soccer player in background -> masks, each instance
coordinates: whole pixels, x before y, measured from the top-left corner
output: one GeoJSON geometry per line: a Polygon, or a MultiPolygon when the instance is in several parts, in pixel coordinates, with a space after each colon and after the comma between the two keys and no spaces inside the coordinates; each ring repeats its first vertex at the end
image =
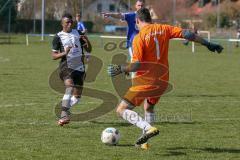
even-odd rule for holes
{"type": "MultiPolygon", "coordinates": [[[[81,20],[81,14],[77,13],[76,16],[77,28],[76,28],[78,31],[80,35],[85,35],[87,31],[86,27],[85,27],[83,22],[81,20]]],[[[89,61],[90,57],[90,53],[86,51],[85,56],[87,61],[89,61]]]]}
{"type": "MultiPolygon", "coordinates": [[[[132,54],[132,42],[134,38],[134,37],[139,31],[136,25],[135,16],[136,18],[136,12],[131,12],[127,13],[103,13],[101,14],[105,17],[104,18],[112,17],[118,19],[120,19],[126,21],[128,26],[127,37],[127,45],[126,47],[128,48],[130,59],[131,60],[133,55],[132,54]]],[[[144,0],[137,0],[135,4],[135,7],[136,11],[144,7],[144,0]]]]}
{"type": "Polygon", "coordinates": [[[81,14],[77,13],[76,15],[77,27],[78,32],[79,31],[84,35],[85,34],[87,30],[84,25],[82,21],[81,20],[81,14]]]}
{"type": "Polygon", "coordinates": [[[58,125],[62,126],[70,122],[70,108],[79,102],[81,97],[85,75],[85,71],[84,58],[83,47],[87,52],[91,52],[92,48],[87,36],[80,35],[79,31],[72,29],[73,23],[72,15],[67,13],[62,16],[61,23],[62,27],[62,31],[58,32],[53,39],[52,44],[52,53],[51,53],[53,60],[61,59],[59,66],[59,77],[63,80],[65,87],[65,93],[62,99],[61,108],[61,116],[58,121],[58,125]]]}
{"type": "Polygon", "coordinates": [[[142,8],[137,11],[136,16],[136,23],[140,31],[138,35],[136,35],[133,41],[133,59],[131,64],[124,64],[120,65],[112,64],[108,66],[108,74],[112,77],[122,73],[136,72],[136,77],[133,78],[133,83],[132,85],[122,99],[120,103],[117,107],[116,112],[124,119],[130,123],[145,131],[146,132],[137,139],[136,144],[137,146],[141,145],[141,148],[146,149],[148,148],[148,146],[142,147],[142,144],[146,143],[149,139],[159,134],[159,130],[151,125],[148,121],[144,119],[140,116],[133,110],[136,106],[140,106],[143,101],[147,102],[150,110],[157,104],[162,94],[167,90],[168,86],[169,77],[168,54],[169,43],[170,39],[175,38],[182,38],[199,43],[207,47],[210,51],[215,52],[221,53],[223,49],[222,46],[208,41],[202,38],[189,30],[186,30],[181,28],[168,25],[157,24],[153,24],[152,21],[149,10],[145,8],[142,8]]]}

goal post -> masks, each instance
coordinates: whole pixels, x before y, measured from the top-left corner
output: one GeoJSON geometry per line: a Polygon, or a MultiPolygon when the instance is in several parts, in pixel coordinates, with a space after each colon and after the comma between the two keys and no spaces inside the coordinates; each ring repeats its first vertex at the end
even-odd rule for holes
{"type": "Polygon", "coordinates": [[[29,46],[29,37],[38,37],[42,38],[42,36],[47,37],[53,37],[56,35],[54,34],[42,34],[44,35],[40,34],[26,34],[26,46],[29,46]]]}

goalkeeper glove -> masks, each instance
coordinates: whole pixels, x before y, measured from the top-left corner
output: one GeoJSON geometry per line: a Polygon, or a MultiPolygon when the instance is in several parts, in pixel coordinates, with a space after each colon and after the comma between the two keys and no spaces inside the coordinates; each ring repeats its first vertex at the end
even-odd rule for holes
{"type": "Polygon", "coordinates": [[[110,64],[107,69],[108,75],[112,77],[113,77],[119,74],[123,73],[123,72],[120,65],[112,64],[110,64]]]}
{"type": "Polygon", "coordinates": [[[210,51],[214,52],[217,51],[217,53],[221,53],[224,48],[220,45],[212,42],[209,42],[205,40],[204,41],[202,44],[207,47],[210,51]]]}

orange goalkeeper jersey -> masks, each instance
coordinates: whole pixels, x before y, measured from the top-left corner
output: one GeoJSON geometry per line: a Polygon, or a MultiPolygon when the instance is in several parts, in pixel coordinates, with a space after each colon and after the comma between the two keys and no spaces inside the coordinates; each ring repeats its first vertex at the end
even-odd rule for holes
{"type": "MultiPolygon", "coordinates": [[[[155,73],[154,74],[154,70],[159,70],[163,67],[165,73],[161,73],[161,79],[165,81],[169,81],[168,66],[169,68],[168,61],[168,56],[169,40],[173,38],[182,38],[182,28],[172,26],[168,25],[154,24],[149,24],[141,29],[138,35],[136,35],[133,41],[133,58],[132,62],[134,62],[138,61],[142,63],[153,63],[155,68],[148,72],[152,72],[144,75],[146,79],[149,75],[154,77],[160,76],[155,73]],[[159,64],[158,67],[156,67],[156,64],[159,64]]],[[[141,71],[137,71],[136,75],[141,75],[141,71]]]]}

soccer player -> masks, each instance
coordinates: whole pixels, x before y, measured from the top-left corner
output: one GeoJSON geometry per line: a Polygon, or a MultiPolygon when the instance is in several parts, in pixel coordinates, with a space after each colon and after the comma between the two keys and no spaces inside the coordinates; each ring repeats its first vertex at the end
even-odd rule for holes
{"type": "Polygon", "coordinates": [[[77,30],[81,32],[83,34],[85,34],[87,30],[84,25],[82,21],[81,20],[81,14],[77,13],[76,16],[77,26],[77,30]]]}
{"type": "Polygon", "coordinates": [[[145,133],[138,138],[135,145],[141,145],[147,142],[151,138],[159,134],[159,130],[153,126],[134,111],[133,110],[135,107],[140,105],[144,100],[150,105],[148,105],[150,109],[156,105],[159,100],[160,96],[167,90],[168,86],[169,75],[168,71],[168,51],[169,43],[170,39],[175,38],[184,38],[201,44],[207,47],[210,51],[215,52],[222,53],[223,47],[217,44],[209,42],[189,30],[186,30],[181,28],[168,25],[157,24],[153,24],[152,21],[149,10],[145,8],[137,10],[136,17],[136,23],[140,31],[138,35],[136,35],[133,41],[133,60],[131,64],[124,64],[120,65],[112,64],[108,66],[108,74],[112,77],[122,73],[136,72],[136,76],[133,80],[133,84],[132,85],[124,96],[120,103],[117,107],[116,111],[123,119],[145,131],[145,133]]]}
{"type": "Polygon", "coordinates": [[[81,97],[85,75],[84,57],[83,48],[88,52],[91,52],[92,48],[87,36],[81,36],[79,32],[75,29],[72,29],[73,25],[73,20],[71,14],[66,13],[62,16],[61,23],[62,27],[62,31],[58,32],[53,39],[52,44],[52,53],[51,53],[53,60],[61,59],[59,67],[60,72],[59,74],[60,78],[64,81],[65,89],[65,93],[62,100],[61,107],[61,117],[58,122],[58,125],[62,126],[70,122],[70,108],[79,102],[81,97]]]}
{"type": "MultiPolygon", "coordinates": [[[[105,18],[111,17],[119,19],[126,21],[128,25],[127,38],[127,47],[129,52],[130,60],[132,59],[132,42],[134,38],[134,37],[139,31],[136,25],[135,16],[136,18],[136,12],[131,12],[127,13],[102,13],[102,14],[104,17],[105,18]]],[[[144,7],[144,0],[137,0],[135,4],[135,7],[136,11],[144,7]]]]}
{"type": "MultiPolygon", "coordinates": [[[[139,9],[143,8],[145,4],[144,0],[136,0],[135,7],[136,11],[135,12],[123,13],[103,13],[103,16],[106,17],[111,17],[119,19],[124,20],[126,21],[128,25],[127,40],[127,47],[129,52],[130,60],[131,62],[132,60],[133,55],[132,48],[132,42],[136,34],[137,35],[139,31],[139,30],[136,24],[136,13],[139,9]]],[[[155,114],[154,113],[154,107],[145,101],[144,103],[145,121],[146,119],[149,123],[153,123],[154,121],[155,114]]],[[[134,77],[134,75],[132,72],[131,77],[134,77]]]]}
{"type": "MultiPolygon", "coordinates": [[[[80,35],[85,35],[87,31],[87,30],[84,25],[84,24],[81,20],[81,14],[77,13],[76,16],[77,28],[76,28],[78,31],[80,35]]],[[[85,56],[87,61],[89,61],[90,57],[90,53],[88,52],[86,52],[85,56]]]]}

